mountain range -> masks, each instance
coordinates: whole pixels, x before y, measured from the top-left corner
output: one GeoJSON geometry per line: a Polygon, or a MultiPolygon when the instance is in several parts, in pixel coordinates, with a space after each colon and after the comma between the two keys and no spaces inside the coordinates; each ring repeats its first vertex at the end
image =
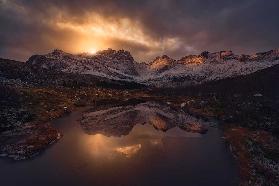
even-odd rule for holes
{"type": "Polygon", "coordinates": [[[75,55],[73,54],[67,53],[61,50],[55,49],[54,51],[45,55],[33,55],[25,63],[33,69],[43,69],[49,71],[55,71],[74,74],[93,75],[97,77],[103,78],[116,81],[121,81],[132,82],[154,87],[183,87],[185,86],[201,84],[205,82],[213,81],[250,74],[263,69],[279,64],[279,49],[272,50],[252,55],[237,55],[230,51],[222,51],[213,53],[207,52],[203,52],[199,55],[191,55],[185,56],[178,60],[173,59],[166,55],[161,56],[156,58],[152,61],[147,63],[143,62],[139,64],[128,51],[120,50],[116,51],[111,49],[100,51],[93,55],[84,53],[75,55]]]}

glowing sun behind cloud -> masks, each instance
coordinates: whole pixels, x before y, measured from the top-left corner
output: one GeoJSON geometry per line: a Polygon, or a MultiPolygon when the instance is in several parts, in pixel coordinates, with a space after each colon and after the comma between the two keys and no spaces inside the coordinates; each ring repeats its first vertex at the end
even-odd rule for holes
{"type": "Polygon", "coordinates": [[[93,48],[88,48],[87,50],[89,54],[95,54],[98,50],[99,49],[93,48]]]}
{"type": "Polygon", "coordinates": [[[14,39],[10,41],[16,42],[9,52],[3,52],[11,55],[16,56],[23,61],[34,54],[44,54],[56,48],[75,54],[80,53],[88,53],[93,54],[100,50],[111,48],[117,50],[122,49],[127,50],[132,53],[133,57],[137,60],[146,61],[152,59],[157,56],[170,53],[177,50],[181,50],[183,42],[180,38],[175,35],[171,34],[160,36],[151,31],[142,21],[139,17],[135,17],[123,14],[115,14],[111,15],[100,10],[95,9],[86,11],[79,11],[78,7],[74,13],[67,7],[50,6],[45,13],[45,7],[34,16],[34,10],[23,3],[15,1],[5,1],[1,7],[6,11],[16,13],[18,18],[25,18],[20,21],[27,25],[32,25],[34,29],[25,33],[24,27],[22,29],[23,40],[14,39]],[[24,44],[22,46],[18,45],[19,40],[24,44]]]}
{"type": "MultiPolygon", "coordinates": [[[[56,28],[59,32],[71,33],[71,35],[64,39],[64,43],[57,44],[57,48],[62,48],[62,49],[72,53],[81,53],[85,52],[88,53],[93,54],[100,50],[103,50],[108,48],[119,49],[123,49],[128,50],[132,52],[134,48],[141,48],[143,52],[141,55],[148,56],[160,55],[167,48],[176,48],[179,43],[178,38],[173,38],[155,39],[144,32],[142,25],[138,22],[125,17],[121,18],[117,18],[106,17],[99,15],[95,13],[91,13],[83,17],[82,20],[76,20],[70,17],[66,16],[59,16],[49,22],[52,26],[56,28]]],[[[57,41],[52,42],[56,43],[57,41]]]]}
{"type": "Polygon", "coordinates": [[[75,38],[74,45],[70,46],[65,46],[65,48],[71,52],[82,52],[95,53],[99,50],[107,49],[108,47],[112,47],[115,45],[114,42],[116,40],[122,40],[122,41],[135,43],[135,44],[147,47],[155,47],[160,46],[158,42],[154,41],[149,37],[144,34],[140,26],[137,22],[133,22],[126,18],[120,18],[116,20],[109,18],[105,18],[96,14],[91,14],[93,15],[88,15],[84,22],[80,23],[79,22],[65,19],[62,19],[52,23],[57,29],[66,31],[70,31],[74,33],[73,38],[75,38]]]}

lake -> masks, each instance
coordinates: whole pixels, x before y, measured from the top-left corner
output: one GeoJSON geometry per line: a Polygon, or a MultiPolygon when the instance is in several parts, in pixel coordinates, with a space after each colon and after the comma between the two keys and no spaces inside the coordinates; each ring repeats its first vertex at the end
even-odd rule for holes
{"type": "Polygon", "coordinates": [[[209,124],[206,133],[198,127],[201,121],[178,110],[173,110],[165,104],[151,103],[143,103],[137,105],[107,108],[102,110],[90,110],[85,113],[78,111],[52,122],[63,134],[62,139],[38,156],[30,160],[17,162],[4,159],[0,160],[0,170],[1,186],[23,186],[38,185],[43,186],[70,185],[115,185],[160,185],[184,185],[193,186],[206,185],[223,186],[238,185],[239,179],[236,163],[224,141],[221,130],[209,124]],[[194,127],[190,124],[196,121],[194,127]]]}

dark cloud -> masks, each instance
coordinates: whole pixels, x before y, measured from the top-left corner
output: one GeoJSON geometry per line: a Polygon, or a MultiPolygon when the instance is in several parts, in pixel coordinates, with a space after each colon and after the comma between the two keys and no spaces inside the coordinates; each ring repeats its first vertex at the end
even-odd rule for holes
{"type": "Polygon", "coordinates": [[[266,50],[279,47],[279,37],[277,36],[279,31],[279,0],[273,0],[266,1],[260,0],[206,0],[135,0],[131,1],[125,0],[74,0],[70,1],[66,0],[0,0],[0,22],[1,26],[0,33],[0,56],[11,58],[24,60],[30,55],[34,53],[44,53],[54,48],[62,48],[71,44],[71,31],[64,32],[54,27],[49,22],[50,20],[61,19],[68,19],[79,24],[86,23],[85,17],[92,12],[96,13],[108,19],[116,21],[120,18],[127,18],[139,24],[146,35],[156,42],[164,41],[170,38],[175,38],[177,44],[168,48],[164,47],[160,49],[150,47],[134,41],[127,41],[120,38],[113,38],[111,46],[106,47],[129,49],[139,59],[149,59],[159,54],[165,53],[176,58],[191,53],[198,53],[204,50],[215,51],[226,49],[230,49],[239,53],[242,52],[248,53],[266,50]]]}

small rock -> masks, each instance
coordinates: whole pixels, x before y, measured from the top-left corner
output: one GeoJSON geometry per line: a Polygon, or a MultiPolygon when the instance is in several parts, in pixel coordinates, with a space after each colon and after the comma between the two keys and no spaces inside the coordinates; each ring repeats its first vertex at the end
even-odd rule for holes
{"type": "Polygon", "coordinates": [[[254,93],[254,97],[262,97],[263,95],[259,93],[255,94],[254,93]]]}
{"type": "Polygon", "coordinates": [[[4,153],[2,154],[0,154],[0,157],[5,157],[9,155],[4,153]]]}
{"type": "Polygon", "coordinates": [[[186,105],[186,103],[181,103],[180,107],[181,105],[181,108],[184,108],[186,105]]]}

